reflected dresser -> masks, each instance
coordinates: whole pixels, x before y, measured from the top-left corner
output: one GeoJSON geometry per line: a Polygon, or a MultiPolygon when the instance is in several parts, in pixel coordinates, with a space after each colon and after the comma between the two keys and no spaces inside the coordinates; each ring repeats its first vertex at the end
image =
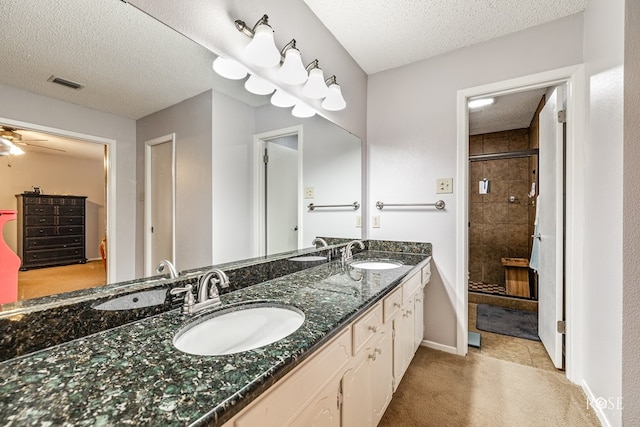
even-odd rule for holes
{"type": "Polygon", "coordinates": [[[86,196],[52,195],[18,194],[18,225],[18,238],[17,243],[18,255],[22,261],[21,270],[59,265],[63,265],[86,262],[85,251],[85,206],[86,196]]]}

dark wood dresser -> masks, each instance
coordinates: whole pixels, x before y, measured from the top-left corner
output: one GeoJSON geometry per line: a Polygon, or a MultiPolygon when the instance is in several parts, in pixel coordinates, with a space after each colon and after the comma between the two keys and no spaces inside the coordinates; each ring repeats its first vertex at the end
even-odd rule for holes
{"type": "Polygon", "coordinates": [[[63,265],[86,262],[85,251],[85,206],[86,196],[35,195],[29,194],[18,194],[18,238],[17,242],[18,250],[18,255],[22,261],[21,270],[58,265],[63,265]]]}

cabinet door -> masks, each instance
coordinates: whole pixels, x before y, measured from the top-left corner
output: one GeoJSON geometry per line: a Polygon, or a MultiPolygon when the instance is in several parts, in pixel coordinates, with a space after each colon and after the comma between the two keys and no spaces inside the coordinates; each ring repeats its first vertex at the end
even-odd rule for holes
{"type": "Polygon", "coordinates": [[[421,344],[424,336],[424,294],[424,288],[421,288],[416,294],[415,298],[414,311],[415,322],[414,323],[414,347],[413,351],[415,352],[421,344]]]}
{"type": "Polygon", "coordinates": [[[394,391],[396,390],[408,366],[412,359],[414,352],[414,314],[413,310],[414,300],[412,299],[407,303],[403,304],[402,308],[396,317],[393,322],[394,331],[393,350],[393,369],[395,382],[394,385],[394,391]]]}
{"type": "Polygon", "coordinates": [[[373,413],[372,404],[372,385],[371,366],[369,359],[371,348],[366,348],[361,351],[355,359],[351,369],[346,372],[342,379],[343,398],[342,415],[342,425],[350,427],[368,427],[372,425],[372,417],[373,413]]]}
{"type": "Polygon", "coordinates": [[[381,419],[393,395],[393,356],[392,341],[389,329],[380,342],[373,350],[377,357],[373,360],[371,373],[373,386],[372,390],[373,420],[373,426],[377,425],[381,419]]]}
{"type": "Polygon", "coordinates": [[[338,400],[341,377],[336,377],[322,389],[308,406],[291,422],[290,426],[301,427],[339,427],[341,422],[339,399],[338,400]]]}

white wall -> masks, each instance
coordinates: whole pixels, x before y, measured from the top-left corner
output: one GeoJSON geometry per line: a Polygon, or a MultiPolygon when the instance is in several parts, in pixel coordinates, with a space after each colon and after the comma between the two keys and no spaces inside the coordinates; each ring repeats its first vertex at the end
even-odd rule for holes
{"type": "Polygon", "coordinates": [[[640,198],[640,143],[640,120],[640,113],[640,74],[640,5],[639,1],[627,0],[626,4],[625,19],[625,53],[624,66],[627,71],[624,76],[624,186],[623,193],[624,217],[623,228],[624,232],[623,281],[622,392],[624,397],[623,424],[629,426],[640,425],[640,362],[640,317],[637,310],[640,305],[640,286],[636,283],[640,273],[640,213],[637,208],[640,198]]]}
{"type": "Polygon", "coordinates": [[[201,94],[137,120],[137,138],[138,144],[137,157],[138,207],[136,236],[137,244],[137,275],[142,278],[144,271],[144,193],[145,189],[144,162],[144,151],[145,141],[173,133],[175,133],[176,171],[176,258],[174,262],[177,270],[182,270],[196,268],[212,264],[212,165],[212,91],[206,91],[201,94]]]}
{"type": "MultiPolygon", "coordinates": [[[[585,185],[584,280],[584,331],[583,372],[585,387],[597,398],[617,398],[621,395],[622,301],[622,285],[623,155],[623,66],[624,44],[624,0],[590,0],[584,15],[584,57],[587,85],[587,117],[585,149],[585,185]]],[[[603,414],[611,425],[621,425],[621,412],[615,408],[603,408],[603,414]]],[[[630,406],[635,402],[624,402],[630,406]]]]}
{"type": "MultiPolygon", "coordinates": [[[[62,194],[87,196],[85,207],[85,232],[86,258],[91,259],[100,259],[99,245],[104,235],[104,207],[105,201],[104,162],[103,158],[91,159],[27,151],[24,155],[7,158],[0,158],[0,208],[17,210],[17,199],[15,195],[31,189],[32,186],[40,186],[44,194],[62,194]]],[[[11,221],[5,225],[4,233],[7,243],[13,251],[17,251],[17,221],[11,221]]]]}
{"type": "Polygon", "coordinates": [[[456,177],[456,98],[458,90],[575,64],[582,63],[582,16],[579,14],[399,68],[375,74],[369,77],[367,131],[368,136],[369,212],[380,215],[381,228],[369,230],[369,237],[375,239],[425,241],[433,243],[433,277],[425,292],[425,339],[438,345],[456,348],[456,320],[454,308],[457,300],[464,297],[455,293],[456,275],[465,273],[456,271],[455,222],[456,214],[455,195],[435,194],[435,178],[456,177]],[[448,204],[444,212],[433,209],[409,210],[384,210],[378,213],[374,205],[377,200],[389,203],[418,203],[433,202],[441,198],[448,204]]]}
{"type": "Polygon", "coordinates": [[[116,140],[116,167],[114,172],[116,176],[115,196],[116,201],[115,228],[113,235],[116,241],[111,243],[110,249],[115,249],[115,253],[117,269],[115,277],[110,278],[112,282],[133,279],[135,274],[135,243],[130,240],[135,233],[136,195],[135,132],[135,122],[129,119],[68,103],[7,86],[0,85],[0,117],[78,133],[116,140]]]}

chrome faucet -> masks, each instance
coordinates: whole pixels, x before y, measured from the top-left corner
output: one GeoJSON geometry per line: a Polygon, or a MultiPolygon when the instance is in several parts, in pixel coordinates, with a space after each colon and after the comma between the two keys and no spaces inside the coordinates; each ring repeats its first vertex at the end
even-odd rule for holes
{"type": "Polygon", "coordinates": [[[170,294],[175,295],[184,292],[185,294],[184,303],[182,309],[182,314],[194,314],[206,308],[220,306],[221,303],[217,286],[219,284],[221,288],[225,288],[229,287],[229,280],[227,275],[220,269],[212,269],[201,276],[198,283],[197,298],[193,295],[193,286],[188,283],[185,287],[171,289],[170,294]]]}
{"type": "Polygon", "coordinates": [[[318,237],[317,237],[313,239],[311,243],[315,246],[317,247],[318,244],[320,244],[320,247],[325,247],[329,246],[326,240],[322,238],[318,237]]]}
{"type": "Polygon", "coordinates": [[[341,253],[342,255],[341,259],[343,266],[347,263],[351,261],[352,261],[353,257],[352,249],[354,245],[358,245],[360,249],[364,249],[365,247],[364,243],[360,240],[353,240],[346,245],[345,248],[341,249],[341,253]]]}
{"type": "Polygon", "coordinates": [[[173,264],[168,260],[164,259],[159,264],[156,270],[157,273],[164,273],[165,269],[168,269],[170,277],[171,278],[173,279],[178,277],[178,274],[173,264]]]}

